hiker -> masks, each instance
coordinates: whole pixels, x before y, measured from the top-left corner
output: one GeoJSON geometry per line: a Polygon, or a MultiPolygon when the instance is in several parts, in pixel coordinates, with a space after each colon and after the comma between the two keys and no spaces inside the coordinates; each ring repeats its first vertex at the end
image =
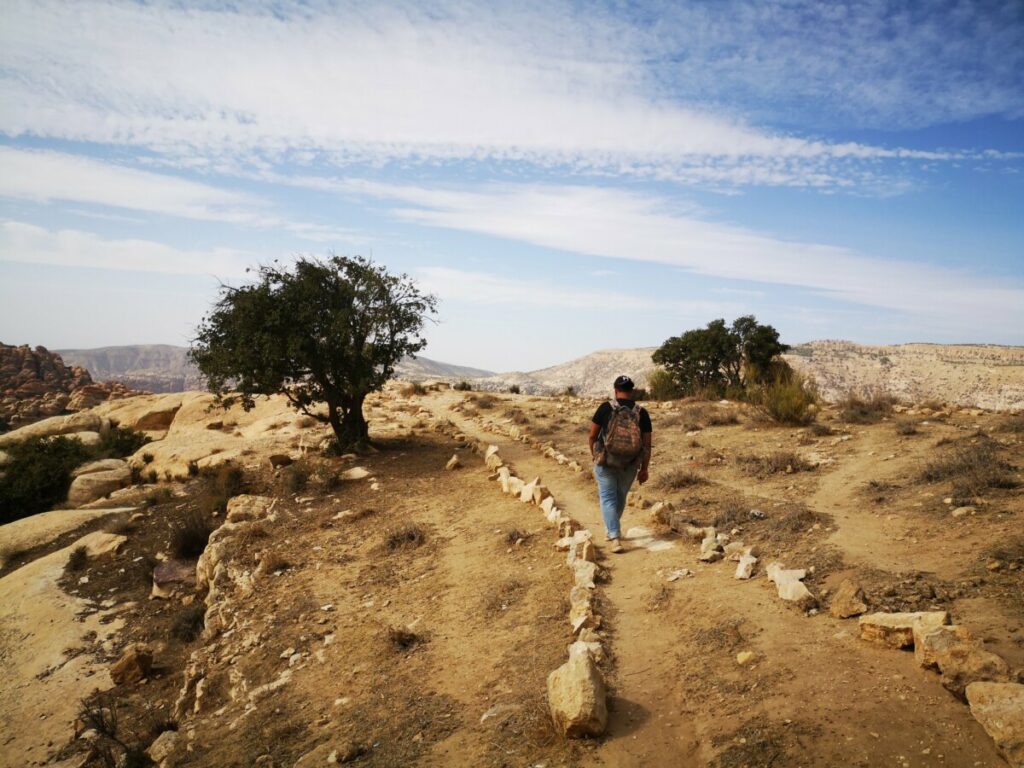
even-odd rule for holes
{"type": "Polygon", "coordinates": [[[649,413],[634,401],[634,383],[630,377],[621,374],[613,383],[615,399],[602,403],[593,416],[589,436],[589,444],[594,463],[594,472],[598,487],[601,509],[612,553],[622,553],[624,549],[620,542],[620,519],[625,507],[627,494],[635,479],[641,484],[647,481],[652,448],[652,425],[649,413]]]}

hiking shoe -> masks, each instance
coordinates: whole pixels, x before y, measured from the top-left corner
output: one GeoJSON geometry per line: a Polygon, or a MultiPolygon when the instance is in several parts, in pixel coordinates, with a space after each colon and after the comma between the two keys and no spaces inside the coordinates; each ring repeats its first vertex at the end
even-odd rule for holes
{"type": "Polygon", "coordinates": [[[611,544],[610,551],[617,554],[622,553],[626,550],[625,549],[620,542],[618,538],[614,538],[610,540],[611,544]]]}

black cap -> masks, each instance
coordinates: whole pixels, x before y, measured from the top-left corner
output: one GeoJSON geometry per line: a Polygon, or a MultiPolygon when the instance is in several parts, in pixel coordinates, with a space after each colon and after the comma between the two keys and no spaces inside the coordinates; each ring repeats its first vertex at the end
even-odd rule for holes
{"type": "Polygon", "coordinates": [[[629,376],[621,375],[615,379],[613,386],[616,391],[631,392],[635,386],[633,381],[629,376]]]}

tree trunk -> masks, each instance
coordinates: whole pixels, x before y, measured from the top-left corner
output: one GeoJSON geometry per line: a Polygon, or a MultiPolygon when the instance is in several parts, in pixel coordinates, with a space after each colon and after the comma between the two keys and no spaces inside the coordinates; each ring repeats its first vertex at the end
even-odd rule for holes
{"type": "Polygon", "coordinates": [[[338,407],[329,407],[329,421],[336,436],[339,447],[342,451],[364,449],[370,444],[368,426],[362,411],[364,396],[359,396],[347,400],[338,407]]]}

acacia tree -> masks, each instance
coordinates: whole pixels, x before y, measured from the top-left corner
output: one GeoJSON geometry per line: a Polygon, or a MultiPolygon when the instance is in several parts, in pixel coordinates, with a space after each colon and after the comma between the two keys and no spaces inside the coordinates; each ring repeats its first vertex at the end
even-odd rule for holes
{"type": "Polygon", "coordinates": [[[254,407],[256,396],[282,393],[297,410],[331,426],[341,448],[361,448],[369,443],[368,426],[362,410],[366,395],[381,388],[393,373],[395,364],[405,355],[414,355],[427,345],[421,334],[426,316],[435,312],[436,299],[420,292],[409,276],[389,274],[384,268],[363,257],[331,256],[325,260],[302,256],[288,269],[276,263],[258,268],[258,281],[242,287],[223,286],[218,301],[201,323],[189,354],[224,408],[238,402],[246,411],[254,407]]]}
{"type": "Polygon", "coordinates": [[[731,327],[726,326],[724,319],[717,319],[709,323],[706,328],[690,330],[666,340],[652,356],[652,360],[666,370],[680,390],[687,393],[708,392],[723,393],[727,387],[743,388],[752,383],[759,383],[773,371],[772,365],[777,356],[790,348],[779,341],[779,334],[771,325],[760,325],[752,314],[735,319],[731,327]]]}

